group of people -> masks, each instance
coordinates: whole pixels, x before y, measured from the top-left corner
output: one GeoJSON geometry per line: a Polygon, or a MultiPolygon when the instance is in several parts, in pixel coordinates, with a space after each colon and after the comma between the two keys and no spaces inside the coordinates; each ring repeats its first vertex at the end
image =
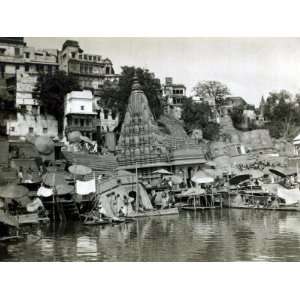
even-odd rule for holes
{"type": "MultiPolygon", "coordinates": [[[[20,166],[17,172],[18,182],[21,183],[30,183],[34,182],[34,170],[30,167],[26,170],[21,166],[20,166]]],[[[45,172],[44,168],[41,164],[38,171],[38,175],[41,177],[45,172]]]]}
{"type": "Polygon", "coordinates": [[[254,169],[263,171],[266,167],[273,168],[277,167],[281,165],[280,162],[276,162],[262,161],[254,161],[256,162],[249,163],[245,163],[237,164],[236,166],[240,171],[254,169]]]}

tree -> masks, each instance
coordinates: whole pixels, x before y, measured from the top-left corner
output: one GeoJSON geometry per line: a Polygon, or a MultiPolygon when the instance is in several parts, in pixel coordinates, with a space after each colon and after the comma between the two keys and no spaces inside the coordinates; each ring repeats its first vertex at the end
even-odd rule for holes
{"type": "Polygon", "coordinates": [[[219,128],[217,124],[210,122],[211,110],[207,103],[195,103],[191,98],[187,98],[183,105],[182,110],[182,119],[184,122],[185,129],[187,133],[191,133],[195,129],[202,129],[203,133],[203,137],[210,140],[217,137],[219,132],[219,128]]]}
{"type": "Polygon", "coordinates": [[[197,84],[193,89],[194,93],[195,92],[196,96],[203,98],[207,98],[209,97],[214,99],[216,104],[219,105],[224,99],[227,95],[230,95],[230,91],[228,87],[224,84],[218,81],[201,81],[197,83],[197,84]]]}
{"type": "Polygon", "coordinates": [[[64,71],[59,71],[53,74],[49,73],[46,74],[44,73],[39,74],[36,85],[33,92],[33,97],[38,100],[39,104],[43,107],[46,113],[50,114],[55,116],[58,122],[58,132],[61,134],[63,130],[64,106],[64,99],[66,94],[72,91],[77,90],[81,90],[78,80],[74,76],[68,75],[64,71]]]}
{"type": "Polygon", "coordinates": [[[151,73],[147,70],[140,68],[125,66],[123,66],[122,69],[118,84],[113,83],[106,81],[100,94],[101,98],[101,102],[100,105],[107,109],[117,110],[119,114],[119,118],[120,122],[117,130],[120,130],[126,112],[128,101],[131,91],[133,80],[135,73],[141,86],[148,100],[149,106],[155,119],[159,118],[163,111],[163,106],[161,94],[161,88],[160,81],[154,77],[153,73],[151,73]]]}
{"type": "Polygon", "coordinates": [[[267,127],[269,128],[271,136],[276,138],[289,136],[295,126],[299,126],[300,122],[299,113],[299,107],[295,106],[291,101],[292,97],[291,93],[285,90],[281,90],[280,92],[270,92],[265,104],[264,111],[264,116],[268,123],[267,127]]]}

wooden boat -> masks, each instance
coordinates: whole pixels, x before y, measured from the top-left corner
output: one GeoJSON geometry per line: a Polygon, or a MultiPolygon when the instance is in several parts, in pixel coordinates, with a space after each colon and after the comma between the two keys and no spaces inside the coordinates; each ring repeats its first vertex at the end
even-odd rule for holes
{"type": "Polygon", "coordinates": [[[99,225],[103,225],[112,224],[112,222],[110,220],[98,219],[99,220],[95,219],[90,219],[83,221],[83,225],[94,226],[99,225]]]}
{"type": "Polygon", "coordinates": [[[205,210],[218,208],[215,206],[197,206],[185,205],[187,206],[182,206],[181,208],[182,210],[193,211],[200,211],[205,210]]]}
{"type": "Polygon", "coordinates": [[[228,193],[223,193],[224,199],[224,207],[230,208],[247,209],[265,210],[290,211],[300,211],[300,207],[298,203],[292,205],[288,205],[285,203],[285,199],[276,197],[276,195],[271,194],[262,190],[257,190],[255,191],[232,191],[228,193]],[[274,200],[270,203],[268,203],[268,199],[270,199],[270,197],[274,197],[278,203],[277,205],[273,205],[274,200]]]}
{"type": "Polygon", "coordinates": [[[173,208],[161,209],[157,210],[153,210],[141,212],[132,212],[129,216],[129,218],[149,217],[154,216],[175,215],[179,214],[179,209],[176,207],[173,208]]]}

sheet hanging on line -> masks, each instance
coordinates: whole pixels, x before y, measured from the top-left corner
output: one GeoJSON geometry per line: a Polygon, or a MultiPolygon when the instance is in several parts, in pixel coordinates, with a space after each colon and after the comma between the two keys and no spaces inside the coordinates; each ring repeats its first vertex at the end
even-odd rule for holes
{"type": "Polygon", "coordinates": [[[87,195],[91,193],[95,193],[96,192],[96,188],[95,179],[92,179],[88,181],[82,181],[76,180],[76,193],[80,195],[87,195]]]}

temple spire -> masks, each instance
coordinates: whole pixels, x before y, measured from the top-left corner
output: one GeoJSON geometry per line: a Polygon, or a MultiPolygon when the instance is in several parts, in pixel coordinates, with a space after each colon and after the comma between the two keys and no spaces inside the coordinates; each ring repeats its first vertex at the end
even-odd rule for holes
{"type": "Polygon", "coordinates": [[[133,91],[138,90],[142,90],[140,83],[139,83],[136,70],[135,71],[133,79],[132,90],[133,91]]]}

